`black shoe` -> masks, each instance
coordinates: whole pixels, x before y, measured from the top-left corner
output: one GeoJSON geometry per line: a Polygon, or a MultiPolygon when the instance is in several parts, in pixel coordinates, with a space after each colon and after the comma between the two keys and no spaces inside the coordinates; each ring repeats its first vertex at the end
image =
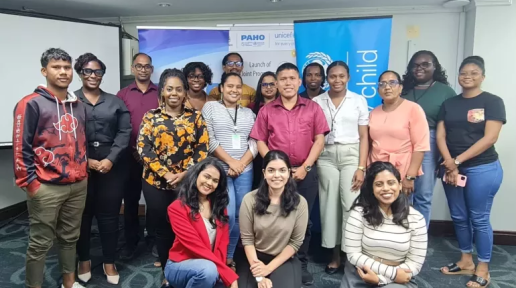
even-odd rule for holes
{"type": "Polygon", "coordinates": [[[306,286],[310,286],[314,284],[314,280],[312,274],[307,270],[307,266],[304,266],[303,264],[302,271],[302,284],[306,286]]]}
{"type": "Polygon", "coordinates": [[[336,273],[340,270],[341,266],[337,267],[337,268],[326,266],[325,268],[325,272],[330,275],[332,275],[336,273]]]}
{"type": "Polygon", "coordinates": [[[124,247],[121,252],[119,256],[120,260],[127,261],[133,259],[135,255],[135,250],[137,249],[130,247],[124,247]]]}

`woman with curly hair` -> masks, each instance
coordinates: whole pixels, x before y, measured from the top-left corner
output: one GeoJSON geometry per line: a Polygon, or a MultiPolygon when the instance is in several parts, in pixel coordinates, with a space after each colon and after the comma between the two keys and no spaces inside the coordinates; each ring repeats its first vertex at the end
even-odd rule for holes
{"type": "Polygon", "coordinates": [[[80,236],[77,245],[77,251],[79,260],[78,277],[82,282],[88,282],[91,278],[90,236],[93,216],[97,219],[102,247],[103,259],[103,269],[109,283],[118,285],[119,275],[115,266],[115,257],[118,240],[119,213],[124,191],[123,186],[119,183],[124,183],[127,176],[122,155],[129,143],[131,128],[129,111],[123,101],[117,97],[102,90],[100,85],[106,72],[106,65],[93,54],[87,53],[80,56],[73,67],[81,79],[83,86],[74,93],[85,105],[87,114],[86,135],[88,142],[88,157],[89,175],[85,208],[82,217],[80,236]]]}
{"type": "Polygon", "coordinates": [[[213,74],[210,68],[205,63],[201,62],[190,62],[183,68],[183,72],[188,81],[188,88],[186,102],[185,104],[187,108],[192,108],[198,111],[201,111],[204,105],[210,99],[205,91],[206,86],[212,84],[212,80],[213,74]]]}
{"type": "Polygon", "coordinates": [[[239,277],[238,284],[240,288],[269,288],[273,287],[290,288],[297,288],[301,287],[302,274],[301,263],[295,254],[303,243],[308,222],[308,208],[307,201],[297,191],[295,181],[292,176],[292,167],[287,154],[278,150],[272,150],[265,154],[263,168],[264,180],[258,190],[248,193],[243,199],[239,218],[242,243],[244,247],[246,259],[237,262],[237,273],[239,277]]]}
{"type": "Polygon", "coordinates": [[[392,163],[379,161],[373,163],[368,167],[364,184],[361,188],[360,194],[352,206],[345,230],[345,244],[348,261],[345,266],[345,271],[340,288],[369,288],[373,287],[406,288],[414,288],[419,287],[413,278],[421,271],[425,259],[427,248],[427,232],[423,215],[410,206],[407,195],[402,192],[402,176],[392,163]]]}
{"type": "Polygon", "coordinates": [[[414,192],[410,199],[413,201],[413,205],[415,209],[422,213],[425,218],[427,227],[429,226],[431,207],[431,202],[436,181],[436,175],[435,171],[439,157],[439,153],[436,142],[436,137],[437,117],[443,102],[452,97],[456,96],[455,91],[449,86],[446,73],[439,62],[436,56],[430,51],[422,50],[414,54],[409,62],[406,73],[403,77],[403,86],[402,97],[406,99],[417,103],[422,107],[425,112],[430,132],[430,151],[425,152],[422,164],[423,175],[419,176],[415,181],[414,186],[414,192]]]}
{"type": "Polygon", "coordinates": [[[156,245],[162,268],[163,270],[168,259],[168,252],[174,241],[174,234],[168,221],[167,208],[177,197],[177,186],[185,176],[187,170],[207,157],[209,140],[205,122],[202,117],[201,113],[185,106],[187,83],[184,75],[179,69],[166,69],[160,77],[158,89],[161,96],[161,106],[146,113],[142,121],[137,142],[137,149],[144,166],[142,186],[144,195],[146,201],[149,221],[155,225],[156,233],[156,245]]]}
{"type": "Polygon", "coordinates": [[[236,288],[238,275],[226,264],[226,256],[229,240],[229,228],[228,217],[226,208],[229,202],[229,198],[227,190],[227,178],[224,169],[216,158],[209,157],[191,168],[180,186],[178,199],[168,207],[168,216],[173,230],[176,236],[174,243],[168,254],[168,259],[165,269],[165,277],[173,287],[189,287],[194,288],[225,287],[236,288]]]}

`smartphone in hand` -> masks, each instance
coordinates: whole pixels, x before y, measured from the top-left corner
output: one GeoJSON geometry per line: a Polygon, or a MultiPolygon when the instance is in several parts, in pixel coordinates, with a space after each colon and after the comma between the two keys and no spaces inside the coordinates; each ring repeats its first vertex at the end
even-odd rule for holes
{"type": "MultiPolygon", "coordinates": [[[[458,187],[465,187],[466,185],[467,180],[467,176],[466,176],[459,174],[458,173],[456,183],[458,187]]],[[[443,181],[446,182],[446,172],[443,176],[443,181]]]]}

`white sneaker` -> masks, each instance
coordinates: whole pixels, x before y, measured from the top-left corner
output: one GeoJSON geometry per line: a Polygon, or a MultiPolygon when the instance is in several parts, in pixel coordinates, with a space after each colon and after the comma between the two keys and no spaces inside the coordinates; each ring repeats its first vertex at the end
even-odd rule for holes
{"type": "MultiPolygon", "coordinates": [[[[77,282],[75,282],[72,286],[71,288],[86,288],[77,282]]],[[[62,283],[61,288],[65,288],[65,287],[62,283]]]]}

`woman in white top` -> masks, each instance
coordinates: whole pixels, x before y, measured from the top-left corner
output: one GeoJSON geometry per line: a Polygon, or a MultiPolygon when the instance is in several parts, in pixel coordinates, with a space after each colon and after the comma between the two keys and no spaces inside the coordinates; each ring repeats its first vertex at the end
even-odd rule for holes
{"type": "Polygon", "coordinates": [[[222,93],[222,100],[206,102],[202,110],[202,114],[206,122],[209,136],[209,152],[222,161],[225,171],[228,175],[228,189],[230,201],[228,208],[230,236],[230,241],[228,249],[227,264],[235,269],[236,265],[233,261],[233,257],[240,234],[238,214],[243,197],[252,190],[253,176],[253,167],[252,162],[254,158],[258,153],[255,140],[250,138],[249,135],[253,127],[256,117],[252,110],[239,105],[242,93],[242,79],[240,75],[235,73],[224,73],[221,80],[220,89],[222,93]]]}
{"type": "Polygon", "coordinates": [[[371,164],[367,170],[365,182],[361,189],[361,193],[353,205],[345,230],[345,242],[348,261],[345,268],[345,273],[340,288],[365,288],[381,286],[392,288],[404,287],[413,288],[418,287],[413,279],[421,270],[426,256],[427,246],[427,239],[426,222],[422,214],[409,205],[408,196],[401,192],[402,188],[400,172],[391,163],[378,161],[371,164]]]}
{"type": "MultiPolygon", "coordinates": [[[[368,155],[368,129],[369,117],[367,101],[364,97],[348,90],[347,85],[350,78],[348,65],[342,61],[334,61],[327,69],[327,80],[330,86],[330,90],[312,99],[321,106],[331,131],[325,138],[325,147],[317,162],[319,181],[320,213],[322,228],[322,247],[334,249],[332,260],[325,269],[326,273],[333,274],[337,272],[340,266],[340,253],[342,234],[352,203],[358,195],[357,192],[362,184],[368,155]]],[[[344,244],[341,248],[344,252],[344,244]]]]}

